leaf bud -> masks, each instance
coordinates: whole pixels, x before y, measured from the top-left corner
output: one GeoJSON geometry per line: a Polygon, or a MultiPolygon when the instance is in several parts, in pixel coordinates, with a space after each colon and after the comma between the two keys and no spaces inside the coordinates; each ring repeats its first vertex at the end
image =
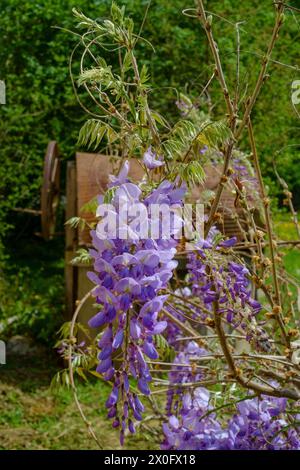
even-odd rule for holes
{"type": "Polygon", "coordinates": [[[274,313],[274,314],[278,315],[278,314],[282,313],[282,309],[281,306],[277,306],[279,305],[275,306],[274,306],[272,310],[274,313]]]}

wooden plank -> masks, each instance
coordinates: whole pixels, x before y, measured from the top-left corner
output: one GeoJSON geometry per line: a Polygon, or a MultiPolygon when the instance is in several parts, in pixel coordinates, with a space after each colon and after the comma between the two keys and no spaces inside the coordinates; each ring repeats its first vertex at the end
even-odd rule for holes
{"type": "MultiPolygon", "coordinates": [[[[66,202],[65,219],[66,221],[73,217],[77,215],[77,196],[76,173],[76,165],[75,161],[71,161],[67,163],[66,188],[66,202]]],[[[65,248],[73,250],[77,245],[77,231],[70,227],[70,225],[65,225],[65,248]]]]}
{"type": "MultiPolygon", "coordinates": [[[[77,169],[76,173],[77,189],[77,213],[88,222],[94,221],[94,214],[84,213],[80,213],[82,206],[92,200],[95,196],[104,194],[107,188],[110,174],[116,174],[120,165],[120,159],[112,158],[106,155],[86,153],[76,153],[76,165],[77,169]]],[[[130,164],[129,177],[134,181],[140,181],[145,173],[136,159],[131,159],[130,164]]],[[[87,229],[78,233],[78,241],[79,245],[88,245],[90,242],[89,230],[87,229]]]]}
{"type": "MultiPolygon", "coordinates": [[[[65,225],[65,279],[66,315],[66,319],[70,320],[74,312],[75,302],[77,296],[76,292],[77,288],[77,268],[70,263],[75,254],[77,246],[77,230],[73,229],[68,225],[65,225]]],[[[67,163],[66,188],[66,206],[65,217],[66,221],[72,217],[76,216],[77,212],[76,181],[76,166],[74,161],[67,163]]]]}
{"type": "MultiPolygon", "coordinates": [[[[77,319],[77,323],[79,323],[89,330],[89,334],[91,338],[94,338],[99,331],[99,329],[89,328],[88,325],[88,320],[99,311],[93,305],[95,301],[94,297],[90,297],[83,305],[80,311],[77,319]]],[[[77,301],[81,300],[94,285],[87,277],[87,273],[91,268],[82,266],[78,268],[78,275],[77,282],[78,280],[77,295],[77,301]]],[[[79,331],[78,334],[78,342],[85,341],[88,345],[88,341],[86,337],[83,333],[79,331]]]]}

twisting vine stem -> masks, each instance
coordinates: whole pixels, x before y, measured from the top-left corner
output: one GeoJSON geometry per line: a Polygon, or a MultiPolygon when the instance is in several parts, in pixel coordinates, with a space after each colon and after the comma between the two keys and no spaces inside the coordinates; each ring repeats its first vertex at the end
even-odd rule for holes
{"type": "Polygon", "coordinates": [[[85,303],[91,296],[94,289],[91,289],[81,300],[78,305],[75,311],[71,321],[70,328],[70,339],[69,346],[68,361],[69,377],[75,403],[80,415],[86,426],[89,433],[94,440],[97,444],[100,449],[103,449],[103,445],[100,442],[90,422],[86,417],[79,400],[75,383],[74,378],[72,359],[72,343],[75,339],[76,342],[75,331],[75,327],[78,316],[82,307],[85,303]]]}
{"type": "MultiPolygon", "coordinates": [[[[254,90],[247,102],[246,108],[239,126],[236,130],[236,125],[238,109],[234,105],[230,97],[221,62],[217,45],[214,39],[212,31],[211,22],[208,18],[205,11],[204,5],[202,0],[196,0],[197,10],[197,15],[202,25],[205,30],[209,45],[215,62],[216,72],[216,77],[220,83],[226,104],[228,115],[230,128],[233,133],[233,137],[227,146],[224,153],[224,159],[223,174],[218,185],[213,203],[210,210],[207,223],[205,229],[205,235],[207,235],[214,222],[214,217],[217,211],[224,188],[228,178],[228,172],[232,153],[235,142],[239,139],[251,113],[266,77],[266,71],[270,61],[272,52],[281,26],[284,20],[284,3],[279,3],[274,5],[276,9],[276,17],[270,42],[268,46],[266,54],[263,59],[262,64],[254,90]]],[[[235,104],[238,101],[235,95],[235,104]]]]}
{"type": "Polygon", "coordinates": [[[273,310],[277,320],[283,336],[288,347],[290,346],[290,341],[285,329],[284,323],[282,317],[282,311],[280,290],[276,266],[275,252],[272,229],[270,211],[270,200],[267,196],[263,180],[255,141],[254,136],[252,124],[250,117],[248,119],[248,129],[253,161],[258,181],[263,202],[264,211],[270,252],[272,267],[272,271],[275,294],[274,296],[276,304],[273,308],[273,310]]]}

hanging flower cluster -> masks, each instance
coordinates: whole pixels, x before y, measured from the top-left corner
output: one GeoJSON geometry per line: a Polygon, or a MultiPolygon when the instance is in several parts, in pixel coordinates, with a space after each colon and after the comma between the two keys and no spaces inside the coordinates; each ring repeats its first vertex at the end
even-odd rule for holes
{"type": "MultiPolygon", "coordinates": [[[[180,345],[169,375],[169,389],[167,393],[166,415],[170,418],[168,422],[163,424],[164,439],[161,449],[168,450],[233,450],[237,449],[258,450],[300,449],[298,418],[294,415],[292,423],[286,420],[287,399],[265,396],[248,399],[237,404],[237,413],[226,421],[219,419],[211,403],[211,393],[205,388],[196,385],[205,379],[205,375],[194,359],[208,353],[194,341],[190,341],[183,349],[181,341],[176,341],[175,333],[171,331],[172,346],[180,345]],[[183,385],[189,383],[189,388],[183,385]],[[188,391],[191,387],[193,392],[188,391]]],[[[236,243],[236,238],[220,241],[220,234],[213,227],[206,240],[200,240],[196,246],[196,250],[188,254],[188,279],[191,289],[185,288],[185,295],[181,292],[181,300],[174,309],[174,315],[180,311],[180,305],[186,296],[190,312],[189,316],[204,322],[208,319],[213,320],[213,311],[217,301],[219,312],[231,328],[240,328],[245,334],[245,338],[263,350],[271,349],[267,334],[260,326],[256,318],[261,309],[260,303],[251,297],[249,269],[223,254],[236,243]],[[198,301],[189,304],[189,299],[198,301]]],[[[177,337],[181,331],[177,329],[177,337]]]]}
{"type": "MultiPolygon", "coordinates": [[[[110,186],[115,189],[111,205],[110,215],[118,224],[118,237],[112,237],[112,230],[102,218],[91,235],[94,249],[89,251],[94,260],[94,272],[88,272],[89,279],[96,284],[93,292],[100,307],[99,312],[89,320],[89,325],[93,328],[104,328],[98,344],[100,350],[97,371],[104,379],[113,381],[114,385],[106,403],[108,410],[108,417],[113,419],[113,426],[120,429],[120,440],[122,445],[126,427],[134,433],[133,419],[141,420],[144,407],[130,385],[129,378],[135,379],[140,392],[145,395],[150,395],[149,383],[152,379],[146,358],[154,360],[159,357],[152,338],[166,329],[168,323],[160,318],[160,313],[168,296],[159,294],[166,287],[178,263],[173,259],[176,252],[176,241],[172,236],[168,239],[152,239],[147,232],[145,239],[140,236],[141,224],[146,224],[149,230],[157,223],[160,231],[162,221],[158,219],[153,221],[150,216],[150,204],[165,204],[169,206],[182,203],[185,188],[178,188],[172,183],[165,181],[144,198],[139,187],[128,181],[127,177],[129,166],[127,161],[118,177],[113,178],[110,186]],[[137,207],[142,201],[144,210],[142,219],[137,222],[136,213],[130,217],[131,209],[137,207]],[[124,217],[125,211],[129,216],[125,222],[124,217]]],[[[174,215],[170,229],[173,236],[180,224],[174,215]]]]}
{"type": "Polygon", "coordinates": [[[187,386],[190,386],[194,383],[204,378],[203,370],[198,366],[194,367],[190,362],[190,357],[196,358],[207,353],[205,349],[199,347],[199,345],[194,341],[189,341],[186,347],[176,355],[176,358],[174,359],[172,369],[168,375],[170,384],[167,394],[166,412],[167,416],[170,416],[178,411],[185,391],[187,386]]]}
{"type": "Polygon", "coordinates": [[[249,278],[250,274],[248,268],[241,264],[231,260],[228,256],[224,256],[223,251],[229,249],[237,243],[235,237],[223,241],[214,241],[214,237],[218,240],[215,231],[210,233],[206,240],[202,240],[195,245],[195,251],[189,253],[189,260],[187,266],[190,278],[192,293],[202,304],[203,308],[199,307],[197,311],[198,317],[205,322],[208,318],[213,320],[213,312],[217,301],[218,308],[218,312],[229,325],[234,328],[238,328],[245,333],[246,339],[250,342],[254,342],[257,347],[264,351],[269,351],[271,346],[266,333],[256,318],[262,307],[260,303],[252,297],[249,278]]]}
{"type": "Polygon", "coordinates": [[[163,424],[164,441],[160,447],[164,450],[204,450],[222,449],[222,443],[226,438],[226,431],[223,430],[219,422],[215,419],[215,415],[211,415],[205,416],[209,408],[209,401],[210,395],[207,389],[199,387],[194,389],[193,395],[186,391],[182,399],[182,406],[177,418],[174,414],[169,418],[169,422],[163,424]]]}
{"type": "Polygon", "coordinates": [[[253,450],[257,449],[278,450],[295,450],[300,449],[299,426],[299,415],[294,416],[290,423],[284,414],[286,411],[287,399],[263,396],[260,400],[258,397],[237,404],[238,413],[228,422],[228,449],[240,449],[253,450]]]}
{"type": "Polygon", "coordinates": [[[254,174],[253,169],[245,157],[241,152],[236,151],[232,163],[232,167],[233,171],[230,177],[238,186],[246,192],[247,200],[253,204],[254,203],[259,206],[261,200],[258,181],[254,174]]]}
{"type": "Polygon", "coordinates": [[[300,441],[297,429],[297,424],[289,423],[284,416],[286,409],[286,399],[263,396],[248,399],[237,404],[237,413],[225,423],[218,419],[210,402],[210,392],[206,389],[198,386],[192,394],[188,392],[184,394],[178,416],[173,415],[169,418],[169,422],[163,424],[164,440],[161,447],[166,450],[281,450],[300,449],[300,441]]]}

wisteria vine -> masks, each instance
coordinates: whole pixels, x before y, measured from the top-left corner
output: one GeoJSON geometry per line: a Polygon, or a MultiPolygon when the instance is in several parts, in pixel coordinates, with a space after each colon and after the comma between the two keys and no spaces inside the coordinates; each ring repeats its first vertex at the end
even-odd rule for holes
{"type": "Polygon", "coordinates": [[[155,441],[155,445],[170,450],[258,449],[262,450],[299,449],[299,410],[300,388],[299,353],[299,312],[294,293],[300,287],[284,270],[280,248],[290,243],[276,238],[272,227],[270,201],[263,179],[251,119],[251,114],[265,80],[266,73],[287,8],[282,2],[274,2],[274,26],[254,89],[245,103],[238,84],[232,97],[225,77],[210,14],[206,12],[203,0],[196,0],[196,7],[185,11],[186,15],[199,21],[206,35],[213,61],[213,74],[196,100],[179,93],[176,103],[182,115],[174,125],[149,105],[149,74],[145,65],[140,68],[135,53],[136,44],[143,38],[135,33],[132,19],[113,2],[110,19],[92,20],[80,12],[74,11],[85,31],[80,40],[83,45],[78,86],[84,86],[100,111],[85,123],[79,134],[79,145],[108,152],[119,164],[119,170],[111,176],[106,193],[98,197],[98,206],[91,233],[92,248],[85,255],[95,268],[87,274],[94,285],[92,291],[98,311],[89,319],[89,327],[96,330],[96,344],[92,347],[78,348],[74,336],[74,323],[85,297],[78,306],[71,327],[71,338],[66,342],[71,384],[75,390],[73,375],[79,363],[88,362],[87,370],[94,372],[96,355],[96,375],[107,383],[111,389],[106,401],[107,415],[118,432],[122,446],[128,433],[134,434],[138,426],[145,430],[143,417],[153,413],[153,439],[157,439],[157,428],[163,431],[163,443],[155,441]],[[192,210],[192,240],[181,237],[185,221],[175,208],[182,209],[186,201],[199,202],[192,191],[200,188],[205,214],[202,233],[196,229],[195,214],[192,210]],[[214,121],[205,109],[207,103],[203,97],[213,80],[219,83],[226,108],[224,119],[214,121]],[[118,53],[119,73],[94,51],[96,47],[118,53]],[[165,237],[165,223],[160,214],[153,219],[153,206],[172,209],[169,237],[165,237]],[[205,191],[206,165],[220,172],[215,191],[205,191]],[[137,159],[145,176],[138,182],[129,177],[131,159],[137,159]],[[238,234],[227,236],[224,220],[229,214],[236,223],[238,234]],[[248,128],[249,153],[241,152],[238,141],[248,128]],[[224,190],[233,197],[229,208],[224,201],[224,190]],[[118,224],[111,225],[108,216],[118,224]],[[90,68],[90,60],[97,62],[90,68]],[[91,363],[85,359],[93,356],[91,363]]]}

